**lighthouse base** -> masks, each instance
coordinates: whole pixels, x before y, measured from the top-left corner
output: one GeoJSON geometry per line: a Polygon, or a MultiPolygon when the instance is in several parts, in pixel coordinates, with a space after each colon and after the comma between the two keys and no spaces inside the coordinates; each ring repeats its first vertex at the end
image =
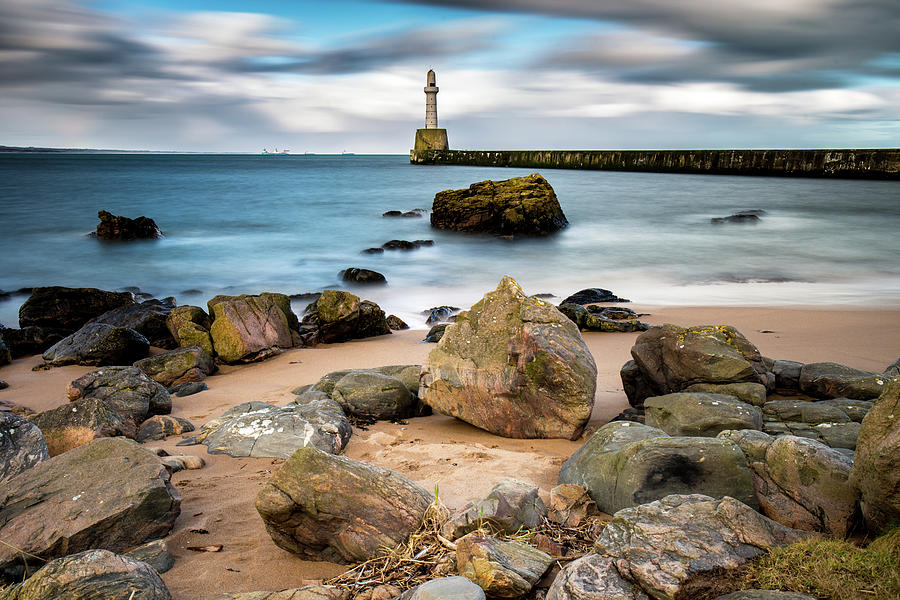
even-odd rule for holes
{"type": "Polygon", "coordinates": [[[416,131],[414,146],[413,151],[436,150],[448,150],[449,148],[447,133],[446,129],[442,128],[421,128],[416,131]]]}

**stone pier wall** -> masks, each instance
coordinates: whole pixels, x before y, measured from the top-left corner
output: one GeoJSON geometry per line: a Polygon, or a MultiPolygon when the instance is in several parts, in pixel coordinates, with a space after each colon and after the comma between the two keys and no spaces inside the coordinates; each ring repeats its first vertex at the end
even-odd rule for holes
{"type": "Polygon", "coordinates": [[[900,179],[900,148],[887,149],[737,150],[718,150],[552,151],[533,150],[525,151],[414,150],[409,153],[412,164],[575,169],[741,175],[821,177],[878,179],[900,179]]]}

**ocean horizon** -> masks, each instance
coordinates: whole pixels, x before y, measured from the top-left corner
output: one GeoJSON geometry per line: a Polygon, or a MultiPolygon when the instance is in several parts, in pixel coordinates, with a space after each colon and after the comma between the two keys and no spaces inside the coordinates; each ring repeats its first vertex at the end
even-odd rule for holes
{"type": "MultiPolygon", "coordinates": [[[[214,295],[274,291],[299,295],[329,288],[348,289],[419,328],[425,327],[422,311],[438,305],[469,306],[509,274],[530,294],[552,294],[557,300],[586,287],[603,287],[640,305],[900,307],[900,196],[897,182],[540,169],[555,190],[570,226],[549,237],[507,239],[431,229],[427,213],[423,218],[383,218],[388,210],[430,209],[435,193],[480,181],[528,175],[530,169],[410,165],[407,155],[118,153],[0,153],[0,255],[4,256],[0,282],[2,292],[47,285],[138,290],[156,297],[174,296],[180,304],[204,305],[214,295]],[[108,243],[87,236],[96,226],[98,209],[129,217],[147,216],[155,220],[165,236],[160,240],[108,243]],[[386,275],[387,286],[364,286],[341,283],[338,272],[349,267],[369,268],[386,275]],[[371,254],[361,252],[393,240],[434,240],[433,246],[371,254]],[[765,210],[758,224],[710,224],[710,219],[748,210],[765,210]]],[[[17,327],[17,310],[27,296],[12,294],[0,300],[0,324],[17,327]]],[[[306,302],[298,300],[293,307],[300,314],[306,302]]]]}

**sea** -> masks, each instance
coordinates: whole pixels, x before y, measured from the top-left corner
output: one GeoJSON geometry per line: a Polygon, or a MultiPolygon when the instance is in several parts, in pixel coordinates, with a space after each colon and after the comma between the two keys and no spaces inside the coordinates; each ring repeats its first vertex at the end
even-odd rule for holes
{"type": "MultiPolygon", "coordinates": [[[[0,296],[0,324],[17,327],[17,310],[27,297],[17,289],[53,285],[135,291],[201,306],[214,295],[273,291],[299,295],[329,288],[348,289],[418,328],[426,327],[422,311],[442,304],[467,308],[509,274],[530,294],[550,294],[557,300],[586,287],[603,287],[640,305],[900,307],[900,182],[541,169],[553,187],[570,225],[554,236],[512,239],[431,229],[428,218],[385,218],[384,211],[430,210],[435,193],[480,181],[528,175],[529,169],[411,165],[403,155],[53,154],[0,154],[0,290],[13,293],[0,296]],[[130,217],[153,218],[165,235],[159,240],[111,243],[88,237],[98,224],[98,209],[130,217]],[[365,286],[342,284],[339,272],[354,266],[384,273],[387,285],[365,286]],[[434,240],[434,246],[365,255],[362,250],[393,240],[434,240]],[[747,210],[765,210],[757,224],[712,224],[709,220],[747,210]]],[[[301,296],[293,304],[300,314],[308,301],[301,296]]]]}

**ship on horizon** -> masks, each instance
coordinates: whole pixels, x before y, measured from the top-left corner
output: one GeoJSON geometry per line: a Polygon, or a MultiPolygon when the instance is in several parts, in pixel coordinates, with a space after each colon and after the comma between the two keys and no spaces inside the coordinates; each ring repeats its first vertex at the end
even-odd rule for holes
{"type": "Polygon", "coordinates": [[[273,151],[269,151],[265,148],[264,148],[261,154],[266,155],[288,155],[290,151],[287,149],[283,149],[279,152],[277,148],[273,148],[273,151]]]}

